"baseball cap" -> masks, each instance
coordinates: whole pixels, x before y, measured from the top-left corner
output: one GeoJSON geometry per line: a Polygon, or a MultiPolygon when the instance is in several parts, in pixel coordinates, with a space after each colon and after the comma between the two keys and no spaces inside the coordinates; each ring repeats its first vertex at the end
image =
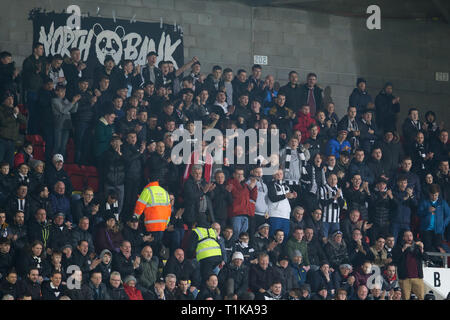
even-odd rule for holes
{"type": "Polygon", "coordinates": [[[148,53],[147,56],[148,57],[152,56],[153,55],[158,56],[158,54],[154,51],[152,51],[148,53]]]}
{"type": "Polygon", "coordinates": [[[345,268],[351,270],[352,268],[353,267],[349,264],[342,264],[341,263],[340,268],[345,268]]]}
{"type": "Polygon", "coordinates": [[[63,212],[59,212],[55,214],[55,218],[60,216],[65,217],[65,214],[63,212]]]}
{"type": "Polygon", "coordinates": [[[232,259],[232,260],[237,259],[245,260],[244,259],[243,254],[241,252],[237,251],[233,254],[232,259]]]}
{"type": "Polygon", "coordinates": [[[266,223],[263,224],[258,227],[258,231],[259,230],[265,227],[270,227],[270,225],[266,223]]]}
{"type": "Polygon", "coordinates": [[[58,161],[64,162],[64,158],[63,155],[59,154],[55,154],[53,157],[53,161],[60,162],[58,161]]]}
{"type": "Polygon", "coordinates": [[[139,222],[139,218],[133,215],[130,219],[129,221],[132,222],[139,222]]]}

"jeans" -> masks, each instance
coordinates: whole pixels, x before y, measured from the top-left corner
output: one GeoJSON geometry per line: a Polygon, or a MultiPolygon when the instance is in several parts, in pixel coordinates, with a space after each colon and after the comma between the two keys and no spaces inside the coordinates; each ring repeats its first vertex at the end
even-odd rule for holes
{"type": "Polygon", "coordinates": [[[184,228],[177,228],[175,227],[173,232],[170,232],[170,255],[172,256],[176,249],[180,248],[184,235],[185,231],[184,228]]]}
{"type": "Polygon", "coordinates": [[[236,240],[239,238],[239,234],[242,232],[246,232],[248,229],[249,224],[248,221],[248,217],[246,216],[236,216],[231,219],[233,230],[233,239],[236,240]]]}
{"type": "Polygon", "coordinates": [[[333,234],[334,232],[339,230],[340,225],[339,223],[335,223],[323,222],[323,229],[324,237],[327,237],[328,239],[328,236],[333,234]]]}
{"type": "Polygon", "coordinates": [[[67,144],[69,138],[70,130],[66,129],[55,128],[54,131],[54,141],[53,154],[59,154],[63,155],[64,158],[65,156],[67,144]]]}
{"type": "Polygon", "coordinates": [[[270,217],[269,220],[269,226],[270,224],[269,231],[269,236],[272,237],[275,233],[275,231],[279,229],[283,231],[284,233],[284,239],[283,244],[288,239],[290,227],[290,221],[291,220],[282,218],[274,217],[270,217]]]}
{"type": "Polygon", "coordinates": [[[14,159],[15,145],[14,141],[10,140],[2,139],[0,137],[0,161],[9,163],[11,169],[12,167],[13,169],[14,159]]]}

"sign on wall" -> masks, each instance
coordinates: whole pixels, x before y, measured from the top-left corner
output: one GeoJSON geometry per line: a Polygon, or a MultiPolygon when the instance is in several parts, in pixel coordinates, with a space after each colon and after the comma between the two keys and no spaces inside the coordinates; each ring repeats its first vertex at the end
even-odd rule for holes
{"type": "Polygon", "coordinates": [[[160,23],[138,22],[132,22],[128,20],[96,17],[81,17],[81,23],[80,28],[71,30],[67,25],[68,13],[43,13],[34,9],[30,14],[30,18],[33,22],[33,43],[39,42],[44,43],[45,56],[57,54],[70,56],[70,48],[79,47],[81,54],[81,59],[89,65],[103,64],[106,55],[112,56],[117,65],[121,60],[128,59],[133,60],[136,64],[145,65],[147,52],[155,51],[159,54],[157,62],[163,60],[173,62],[176,69],[184,63],[183,41],[183,34],[180,26],[160,23]]]}

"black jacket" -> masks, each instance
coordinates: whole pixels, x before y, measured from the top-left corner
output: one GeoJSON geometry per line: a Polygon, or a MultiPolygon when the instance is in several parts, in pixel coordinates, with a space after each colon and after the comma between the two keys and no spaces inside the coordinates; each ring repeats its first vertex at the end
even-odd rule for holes
{"type": "Polygon", "coordinates": [[[107,287],[104,283],[101,283],[98,289],[98,293],[97,294],[94,286],[89,280],[89,284],[88,282],[87,287],[90,291],[89,295],[92,297],[92,300],[111,300],[107,287]]]}
{"type": "Polygon", "coordinates": [[[379,145],[381,148],[383,156],[383,160],[385,161],[386,166],[389,170],[389,177],[394,176],[398,168],[399,161],[403,158],[404,154],[402,146],[398,141],[392,141],[388,143],[383,140],[379,145]]]}
{"type": "Polygon", "coordinates": [[[226,284],[228,279],[234,279],[234,289],[233,293],[239,296],[247,292],[249,285],[249,268],[243,264],[238,268],[231,263],[224,266],[219,273],[218,278],[219,276],[219,286],[222,292],[226,293],[226,284]]]}
{"type": "Polygon", "coordinates": [[[69,244],[70,244],[71,240],[71,232],[64,223],[61,227],[53,223],[50,227],[50,234],[51,236],[49,246],[51,248],[58,251],[61,250],[64,245],[69,244]]]}
{"type": "Polygon", "coordinates": [[[313,240],[307,243],[308,254],[309,262],[310,260],[310,265],[314,265],[319,266],[327,258],[325,253],[320,243],[322,240],[313,239],[313,240]]]}
{"type": "Polygon", "coordinates": [[[413,143],[415,139],[418,132],[422,130],[422,126],[420,121],[419,120],[415,126],[412,121],[408,116],[404,121],[402,125],[402,130],[404,142],[403,141],[404,149],[406,154],[410,155],[411,151],[410,147],[413,143]]]}
{"type": "Polygon", "coordinates": [[[249,279],[249,287],[254,294],[258,293],[260,288],[268,290],[272,284],[275,278],[275,272],[273,267],[269,266],[264,271],[258,264],[250,266],[249,279]]]}
{"type": "Polygon", "coordinates": [[[392,218],[395,214],[397,208],[397,204],[395,200],[388,197],[384,199],[381,193],[377,191],[375,191],[371,198],[370,207],[371,208],[370,213],[370,221],[374,223],[379,226],[387,225],[392,222],[392,218]]]}
{"type": "Polygon", "coordinates": [[[167,262],[163,270],[163,274],[164,278],[167,274],[175,274],[178,280],[183,278],[191,280],[191,285],[198,288],[200,285],[200,274],[198,268],[194,268],[192,261],[184,259],[181,264],[175,257],[171,256],[167,262]]]}
{"type": "Polygon", "coordinates": [[[129,298],[124,289],[123,285],[121,285],[117,288],[112,287],[108,282],[107,287],[107,291],[109,296],[111,300],[129,300],[129,298]]]}
{"type": "Polygon", "coordinates": [[[200,198],[205,195],[203,191],[199,186],[203,186],[203,179],[198,185],[194,180],[191,175],[187,180],[184,185],[184,204],[185,210],[183,214],[183,221],[189,224],[193,223],[196,219],[200,206],[200,198]]]}
{"type": "Polygon", "coordinates": [[[355,106],[357,110],[358,115],[363,113],[362,112],[366,109],[368,103],[373,101],[371,100],[373,100],[369,93],[366,91],[362,91],[358,88],[354,88],[353,92],[352,93],[349,98],[349,106],[355,106]]]}
{"type": "Polygon", "coordinates": [[[143,239],[144,234],[143,233],[139,228],[135,230],[131,228],[127,225],[125,225],[122,231],[122,233],[124,240],[126,240],[130,241],[132,247],[132,251],[135,252],[140,253],[145,244],[144,240],[143,239]]]}
{"type": "Polygon", "coordinates": [[[367,161],[367,165],[368,167],[373,173],[375,180],[375,181],[382,175],[384,175],[389,178],[391,173],[390,170],[389,166],[386,162],[384,156],[381,160],[377,160],[373,158],[371,158],[367,161]]]}
{"type": "Polygon", "coordinates": [[[60,181],[64,182],[65,186],[65,195],[70,197],[72,195],[73,187],[70,179],[66,171],[65,171],[63,167],[61,170],[57,171],[53,164],[51,162],[45,169],[45,181],[48,186],[50,192],[53,189],[56,182],[60,181]]]}
{"type": "Polygon", "coordinates": [[[126,172],[126,180],[134,180],[138,182],[142,176],[143,168],[143,155],[139,151],[139,147],[136,145],[131,145],[127,143],[122,146],[121,150],[123,154],[123,159],[125,160],[126,172]]]}
{"type": "Polygon", "coordinates": [[[329,275],[330,277],[330,281],[327,281],[324,274],[323,274],[322,270],[319,269],[319,270],[312,272],[309,276],[307,280],[311,287],[311,293],[317,293],[322,287],[326,287],[329,293],[330,293],[331,290],[336,289],[334,286],[334,282],[332,280],[332,276],[331,272],[329,275]]]}
{"type": "Polygon", "coordinates": [[[17,235],[17,239],[16,241],[12,241],[12,248],[17,249],[23,249],[28,243],[28,232],[27,227],[24,223],[23,225],[18,225],[14,223],[13,224],[9,226],[10,234],[17,235]]]}
{"type": "Polygon", "coordinates": [[[26,295],[31,295],[33,301],[34,300],[40,300],[41,298],[41,285],[37,282],[32,282],[29,278],[25,278],[18,282],[19,285],[20,295],[22,297],[26,295]]]}
{"type": "Polygon", "coordinates": [[[31,243],[36,240],[38,240],[42,242],[44,246],[44,251],[46,248],[50,248],[52,234],[51,236],[50,223],[46,222],[42,223],[37,222],[35,218],[32,218],[32,221],[29,222],[28,229],[28,238],[30,243],[31,243]]]}
{"type": "Polygon", "coordinates": [[[393,250],[393,261],[398,267],[397,271],[399,279],[403,280],[408,278],[407,270],[407,266],[408,256],[412,257],[416,260],[418,273],[418,277],[422,279],[423,277],[423,271],[422,262],[424,258],[424,254],[421,251],[419,246],[415,245],[408,248],[403,252],[402,251],[403,243],[399,243],[393,250]]]}
{"type": "Polygon", "coordinates": [[[37,210],[41,208],[45,209],[47,218],[52,219],[53,219],[53,210],[51,202],[49,198],[42,198],[38,195],[32,195],[30,198],[30,211],[31,215],[34,215],[37,211],[37,210]]]}
{"type": "Polygon", "coordinates": [[[55,289],[51,288],[50,283],[50,281],[44,281],[42,284],[41,288],[42,292],[42,300],[59,300],[62,296],[67,295],[67,288],[61,284],[56,288],[55,289]]]}
{"type": "Polygon", "coordinates": [[[133,261],[133,256],[131,256],[127,259],[121,252],[118,253],[114,253],[113,255],[112,264],[112,271],[117,271],[121,274],[121,278],[124,279],[129,275],[134,275],[134,269],[132,259],[133,261]]]}
{"type": "MultiPolygon", "coordinates": [[[[67,287],[66,294],[72,300],[93,300],[92,292],[88,285],[86,284],[82,284],[80,289],[73,288],[75,289],[68,289],[67,287]]],[[[99,285],[102,286],[102,284],[99,285]]]]}
{"type": "MultiPolygon", "coordinates": [[[[356,209],[360,211],[363,220],[369,220],[369,213],[368,208],[371,198],[368,194],[364,191],[355,190],[352,185],[344,190],[344,197],[347,202],[349,212],[354,209],[356,209]]],[[[351,233],[350,236],[351,238],[351,233]]]]}
{"type": "MultiPolygon", "coordinates": [[[[315,84],[313,91],[314,98],[316,106],[316,112],[324,108],[323,101],[323,89],[322,89],[316,85],[315,84]]],[[[305,84],[300,87],[301,91],[301,94],[300,107],[304,105],[308,105],[309,88],[307,84],[305,84]]]]}
{"type": "Polygon", "coordinates": [[[227,218],[227,214],[228,206],[232,205],[233,200],[232,198],[232,194],[225,189],[225,184],[221,185],[217,183],[215,189],[210,192],[209,196],[211,199],[213,207],[214,217],[220,221],[225,221],[227,218]]]}
{"type": "Polygon", "coordinates": [[[290,291],[291,289],[298,288],[298,282],[294,275],[293,270],[289,264],[286,268],[276,265],[274,269],[275,278],[281,280],[282,284],[282,291],[286,293],[290,291]]]}
{"type": "Polygon", "coordinates": [[[400,103],[393,104],[392,102],[395,98],[395,96],[391,94],[387,94],[384,89],[375,97],[376,115],[376,121],[379,128],[383,130],[392,130],[396,131],[397,114],[400,112],[400,103]]]}
{"type": "Polygon", "coordinates": [[[5,254],[0,252],[0,273],[2,277],[6,277],[7,272],[14,266],[15,262],[14,255],[14,250],[13,252],[10,248],[10,252],[5,254]]]}
{"type": "Polygon", "coordinates": [[[302,105],[302,90],[301,88],[297,83],[293,88],[290,83],[287,83],[287,84],[279,88],[279,93],[284,93],[286,96],[286,101],[285,105],[289,108],[294,112],[297,113],[301,107],[302,105]]]}
{"type": "Polygon", "coordinates": [[[116,186],[123,185],[125,180],[125,173],[126,163],[122,153],[120,156],[115,150],[113,150],[111,146],[102,156],[103,157],[102,166],[102,170],[103,180],[106,184],[116,186]]]}
{"type": "Polygon", "coordinates": [[[376,259],[375,258],[370,248],[364,240],[362,240],[362,246],[366,254],[360,251],[356,252],[357,244],[353,239],[348,245],[348,253],[351,264],[352,265],[354,269],[356,269],[362,265],[366,260],[370,261],[374,261],[376,259]]]}
{"type": "Polygon", "coordinates": [[[197,296],[196,300],[206,300],[207,298],[211,298],[214,300],[223,300],[219,289],[217,288],[213,291],[207,288],[203,288],[199,293],[197,296]]]}

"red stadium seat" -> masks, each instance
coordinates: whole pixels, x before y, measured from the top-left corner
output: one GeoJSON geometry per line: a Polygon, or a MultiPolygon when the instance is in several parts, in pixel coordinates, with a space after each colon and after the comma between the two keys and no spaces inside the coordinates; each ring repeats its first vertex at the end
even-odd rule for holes
{"type": "Polygon", "coordinates": [[[82,166],[85,177],[87,181],[87,186],[93,188],[95,194],[96,193],[99,191],[99,175],[96,167],[92,166],[82,166]]]}
{"type": "Polygon", "coordinates": [[[84,170],[76,164],[64,164],[64,169],[67,173],[68,174],[73,186],[74,191],[83,191],[85,187],[86,183],[86,178],[84,172],[84,170]]]}
{"type": "Polygon", "coordinates": [[[45,142],[42,137],[43,136],[37,135],[27,135],[26,137],[26,141],[28,141],[32,143],[33,147],[33,158],[38,160],[45,161],[45,142]]]}
{"type": "Polygon", "coordinates": [[[66,149],[66,156],[65,163],[69,163],[70,164],[74,163],[75,155],[75,147],[74,142],[72,138],[69,138],[66,149]]]}

